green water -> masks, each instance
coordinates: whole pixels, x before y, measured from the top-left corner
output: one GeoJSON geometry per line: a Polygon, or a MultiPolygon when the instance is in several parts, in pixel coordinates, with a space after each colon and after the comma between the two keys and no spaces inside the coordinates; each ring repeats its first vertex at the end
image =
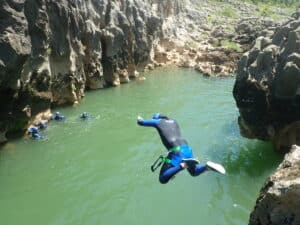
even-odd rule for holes
{"type": "Polygon", "coordinates": [[[270,144],[253,140],[249,140],[241,137],[236,122],[238,114],[231,92],[234,79],[206,78],[191,70],[161,69],[146,75],[147,80],[143,82],[134,82],[115,88],[89,92],[79,106],[57,109],[68,117],[65,122],[51,122],[46,132],[48,139],[43,141],[35,141],[25,138],[10,143],[4,146],[0,152],[0,224],[7,225],[176,225],[188,224],[209,225],[240,225],[247,224],[250,213],[255,203],[259,191],[265,180],[279,163],[280,157],[273,152],[270,144]],[[158,171],[152,174],[150,166],[160,153],[165,151],[156,132],[153,128],[140,127],[136,125],[136,116],[139,114],[148,119],[154,112],[161,112],[176,118],[180,123],[183,135],[189,142],[202,164],[209,160],[222,163],[228,172],[225,176],[212,172],[208,172],[198,177],[191,177],[185,170],[177,175],[175,179],[165,186],[158,183],[158,171]],[[77,118],[84,110],[97,117],[93,120],[81,121],[77,118]]]}

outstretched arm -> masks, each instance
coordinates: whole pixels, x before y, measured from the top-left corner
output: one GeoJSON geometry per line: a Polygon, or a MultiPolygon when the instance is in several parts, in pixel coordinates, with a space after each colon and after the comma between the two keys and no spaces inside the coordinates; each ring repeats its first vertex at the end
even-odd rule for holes
{"type": "Polygon", "coordinates": [[[161,119],[150,119],[146,120],[144,119],[140,116],[138,116],[137,119],[137,123],[142,126],[146,126],[155,127],[159,124],[160,120],[161,119]]]}

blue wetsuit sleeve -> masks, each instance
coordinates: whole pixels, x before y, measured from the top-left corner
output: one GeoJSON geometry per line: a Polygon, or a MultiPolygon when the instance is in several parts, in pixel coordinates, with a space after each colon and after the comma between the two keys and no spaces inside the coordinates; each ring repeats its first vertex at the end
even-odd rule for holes
{"type": "Polygon", "coordinates": [[[143,120],[138,120],[137,123],[142,126],[156,127],[159,123],[161,121],[158,119],[151,119],[147,120],[141,119],[143,120]]]}

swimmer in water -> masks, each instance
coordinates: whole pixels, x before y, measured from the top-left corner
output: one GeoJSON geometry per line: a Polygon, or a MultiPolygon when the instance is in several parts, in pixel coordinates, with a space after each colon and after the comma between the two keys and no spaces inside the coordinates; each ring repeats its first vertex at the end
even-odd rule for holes
{"type": "Polygon", "coordinates": [[[28,129],[28,134],[30,134],[33,139],[42,139],[45,137],[43,136],[38,133],[39,129],[39,127],[35,126],[31,127],[28,129]]]}
{"type": "Polygon", "coordinates": [[[56,121],[64,120],[65,119],[65,115],[64,117],[60,112],[56,112],[54,116],[51,117],[51,120],[58,120],[56,121]]]}

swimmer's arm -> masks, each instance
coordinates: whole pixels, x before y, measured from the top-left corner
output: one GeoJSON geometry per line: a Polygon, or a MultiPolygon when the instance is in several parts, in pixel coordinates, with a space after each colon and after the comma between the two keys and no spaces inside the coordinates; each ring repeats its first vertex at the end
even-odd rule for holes
{"type": "Polygon", "coordinates": [[[140,116],[138,116],[137,119],[137,123],[142,126],[147,126],[156,127],[159,123],[160,120],[158,119],[152,119],[146,120],[144,119],[140,116]]]}

